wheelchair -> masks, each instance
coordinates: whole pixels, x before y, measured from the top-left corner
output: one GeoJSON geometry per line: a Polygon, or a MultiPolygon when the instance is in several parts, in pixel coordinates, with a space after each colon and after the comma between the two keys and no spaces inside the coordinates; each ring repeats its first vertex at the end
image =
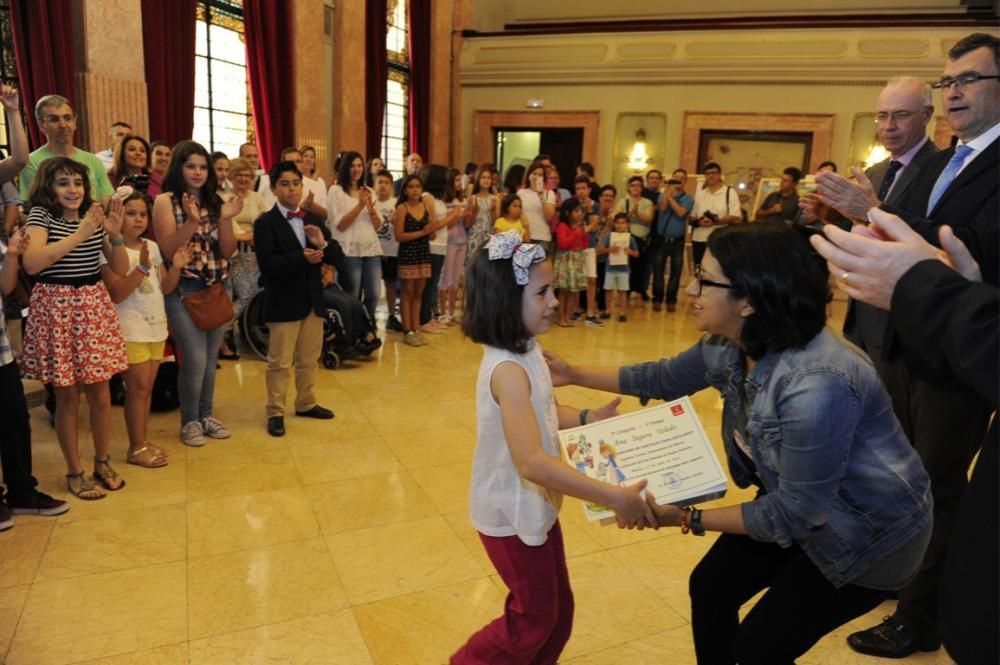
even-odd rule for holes
{"type": "MultiPolygon", "coordinates": [[[[240,332],[247,345],[263,360],[267,360],[269,337],[268,327],[264,319],[264,295],[262,289],[253,296],[242,312],[240,323],[240,332]]],[[[338,312],[332,309],[327,309],[323,322],[323,345],[321,355],[321,361],[324,367],[332,370],[341,365],[344,358],[350,356],[344,325],[338,312]]]]}

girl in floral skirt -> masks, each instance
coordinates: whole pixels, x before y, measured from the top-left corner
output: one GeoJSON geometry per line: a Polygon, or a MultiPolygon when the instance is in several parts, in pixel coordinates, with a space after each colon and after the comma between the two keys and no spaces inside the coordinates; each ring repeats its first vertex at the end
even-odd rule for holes
{"type": "Polygon", "coordinates": [[[586,288],[585,253],[588,239],[584,225],[584,212],[577,199],[571,198],[562,204],[560,211],[560,220],[556,229],[556,249],[554,267],[555,280],[553,286],[559,290],[559,327],[569,327],[573,325],[569,317],[578,299],[578,293],[586,288]]]}

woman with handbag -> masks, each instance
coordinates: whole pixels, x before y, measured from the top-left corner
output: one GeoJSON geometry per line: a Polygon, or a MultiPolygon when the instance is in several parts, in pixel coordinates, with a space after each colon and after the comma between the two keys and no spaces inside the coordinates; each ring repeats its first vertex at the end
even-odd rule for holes
{"type": "Polygon", "coordinates": [[[157,239],[165,261],[169,262],[180,247],[187,246],[193,257],[182,273],[178,288],[165,299],[168,321],[181,355],[180,373],[178,383],[181,406],[181,441],[188,446],[203,446],[208,438],[228,438],[231,432],[212,414],[217,354],[225,326],[233,316],[232,304],[222,287],[230,269],[228,259],[237,249],[232,220],[242,210],[242,199],[235,197],[225,204],[218,195],[216,177],[209,154],[203,146],[193,141],[182,141],[173,150],[170,163],[163,181],[163,192],[154,200],[153,219],[157,239]]]}

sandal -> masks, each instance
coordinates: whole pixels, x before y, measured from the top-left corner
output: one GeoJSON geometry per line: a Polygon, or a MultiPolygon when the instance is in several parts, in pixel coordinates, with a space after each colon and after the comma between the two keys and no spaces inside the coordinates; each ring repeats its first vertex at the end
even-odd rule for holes
{"type": "Polygon", "coordinates": [[[97,488],[94,482],[86,478],[84,471],[66,475],[68,491],[81,500],[92,501],[103,499],[107,496],[97,488]],[[72,486],[73,479],[80,479],[80,485],[78,489],[74,489],[72,486]]]}
{"type": "Polygon", "coordinates": [[[127,463],[147,468],[157,468],[165,466],[169,463],[162,452],[151,445],[147,444],[136,450],[128,449],[126,459],[127,463]]]}
{"type": "Polygon", "coordinates": [[[93,475],[93,479],[101,484],[107,491],[117,491],[125,488],[125,482],[110,465],[110,455],[106,458],[102,459],[95,457],[95,469],[93,475]]]}

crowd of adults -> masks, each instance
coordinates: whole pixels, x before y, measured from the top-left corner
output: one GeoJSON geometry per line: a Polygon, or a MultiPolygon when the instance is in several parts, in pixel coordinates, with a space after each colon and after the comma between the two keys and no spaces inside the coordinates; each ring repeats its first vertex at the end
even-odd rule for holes
{"type": "MultiPolygon", "coordinates": [[[[94,155],[74,145],[77,115],[66,99],[52,94],[36,101],[33,113],[47,143],[29,154],[15,89],[2,90],[12,154],[0,163],[0,182],[18,181],[18,195],[5,186],[1,286],[6,321],[0,317],[0,413],[6,428],[0,444],[6,495],[0,505],[0,530],[13,526],[10,514],[61,515],[69,505],[39,491],[31,470],[31,437],[21,377],[40,379],[54,395],[56,433],[67,464],[67,485],[80,500],[97,500],[126,485],[111,463],[109,380],[125,372],[130,464],[157,468],[170,462],[168,452],[145,439],[152,387],[168,330],[179,353],[180,439],[192,447],[231,433],[212,413],[217,359],[238,358],[239,315],[261,291],[268,338],[266,427],[271,436],[284,436],[286,392],[295,365],[296,416],[331,420],[333,411],[318,404],[313,387],[331,310],[337,311],[348,357],[364,358],[381,346],[375,310],[385,294],[385,332],[416,348],[455,323],[463,270],[494,232],[515,229],[553,258],[565,302],[559,324],[603,327],[612,316],[611,295],[620,290],[655,312],[676,312],[687,239],[699,286],[733,287],[707,277],[728,267],[704,259],[715,230],[745,223],[739,197],[715,161],[702,165],[705,183],[690,195],[684,169],[632,176],[624,192],[596,181],[593,165],[583,163],[566,179],[545,154],[502,175],[492,164],[469,164],[461,171],[408,155],[400,177],[386,170],[383,159],[341,152],[326,182],[312,146],[290,147],[264,172],[255,144],[244,144],[232,158],[187,140],[173,146],[136,135],[126,121],[111,125],[108,148],[94,155]],[[89,403],[95,451],[93,477],[84,475],[76,427],[81,387],[89,403]],[[23,339],[19,319],[24,307],[30,310],[23,339]]],[[[817,191],[798,197],[799,168],[784,169],[780,187],[755,210],[757,220],[780,221],[809,235],[850,301],[844,332],[871,360],[897,419],[929,478],[934,507],[919,566],[902,576],[880,568],[869,578],[900,583],[898,608],[882,624],[850,635],[850,647],[865,654],[898,658],[944,645],[959,663],[997,662],[998,473],[996,413],[1000,224],[998,163],[1000,128],[1000,59],[996,37],[975,33],[952,47],[941,79],[932,84],[905,75],[889,81],[878,97],[875,115],[879,139],[891,157],[848,179],[829,162],[816,174],[817,191]],[[933,114],[932,87],[941,90],[944,114],[958,141],[942,151],[926,136],[933,114]],[[979,454],[971,485],[967,473],[979,454]]],[[[833,563],[826,577],[835,585],[858,582],[833,563]]]]}

